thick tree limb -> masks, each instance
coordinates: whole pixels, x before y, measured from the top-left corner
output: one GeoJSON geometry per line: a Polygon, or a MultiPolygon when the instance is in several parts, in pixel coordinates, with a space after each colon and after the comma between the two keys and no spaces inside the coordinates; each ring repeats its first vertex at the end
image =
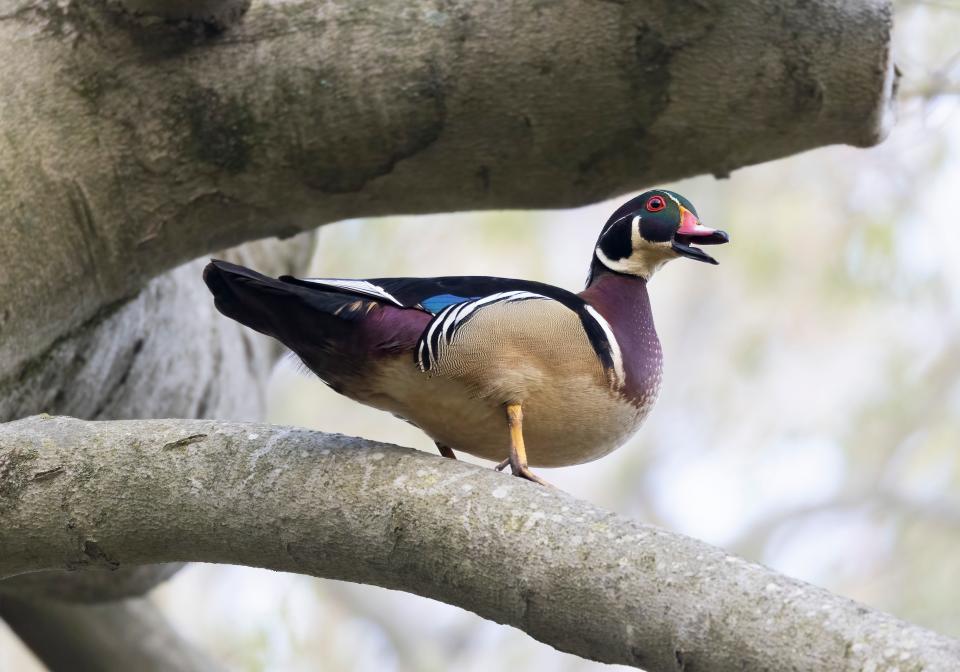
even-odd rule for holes
{"type": "Polygon", "coordinates": [[[221,668],[180,636],[152,604],[141,598],[106,605],[80,606],[33,600],[27,601],[9,595],[0,595],[0,614],[52,672],[115,672],[119,670],[136,670],[140,672],[212,672],[221,668]]]}
{"type": "Polygon", "coordinates": [[[888,670],[936,672],[956,669],[960,643],[739,559],[690,539],[627,520],[554,491],[488,470],[410,450],[347,437],[265,425],[178,420],[94,422],[40,416],[0,426],[0,577],[50,568],[123,567],[129,564],[191,560],[237,563],[367,583],[413,592],[467,608],[495,621],[511,624],[562,650],[602,661],[632,664],[653,672],[683,670],[888,670]]]}
{"type": "Polygon", "coordinates": [[[345,217],[482,208],[573,206],[661,181],[704,172],[720,173],[829,143],[874,144],[888,127],[894,73],[889,55],[890,9],[887,0],[813,0],[795,3],[650,0],[479,3],[456,0],[394,0],[384,3],[301,0],[255,2],[239,23],[223,33],[181,30],[163,23],[145,27],[105,1],[0,0],[0,379],[17,371],[104,309],[131,296],[155,275],[210,251],[264,236],[286,235],[345,217]]]}

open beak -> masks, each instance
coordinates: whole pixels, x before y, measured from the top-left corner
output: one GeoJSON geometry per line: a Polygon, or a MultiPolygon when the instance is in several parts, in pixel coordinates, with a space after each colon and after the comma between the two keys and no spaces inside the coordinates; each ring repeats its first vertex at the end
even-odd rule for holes
{"type": "Polygon", "coordinates": [[[712,264],[718,264],[717,260],[692,244],[705,245],[721,244],[729,242],[729,237],[726,232],[710,228],[702,225],[694,214],[681,206],[680,208],[682,217],[681,224],[673,239],[672,249],[680,255],[700,261],[712,264]]]}

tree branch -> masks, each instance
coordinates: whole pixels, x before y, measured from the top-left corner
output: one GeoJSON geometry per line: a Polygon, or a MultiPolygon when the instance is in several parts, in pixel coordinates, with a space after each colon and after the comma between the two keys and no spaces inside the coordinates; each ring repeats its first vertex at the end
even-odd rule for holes
{"type": "Polygon", "coordinates": [[[38,416],[0,426],[0,577],[51,568],[123,567],[129,564],[194,560],[243,564],[379,585],[442,600],[515,627],[562,650],[597,660],[641,666],[651,672],[687,670],[953,670],[960,655],[960,643],[739,559],[691,539],[633,522],[564,495],[493,471],[407,449],[347,437],[265,425],[179,420],[96,422],[38,416]]]}
{"type": "Polygon", "coordinates": [[[208,252],[256,238],[293,233],[347,217],[489,208],[555,208],[583,204],[649,184],[705,172],[724,175],[736,168],[832,143],[867,145],[880,141],[889,125],[894,75],[889,53],[891,10],[886,0],[813,0],[801,3],[629,0],[618,2],[489,3],[394,0],[384,3],[303,0],[259,1],[227,32],[210,34],[133,21],[100,2],[0,1],[0,260],[0,378],[9,375],[105,308],[130,296],[163,271],[208,252]]]}
{"type": "Polygon", "coordinates": [[[140,672],[213,672],[221,668],[180,636],[153,605],[143,598],[93,606],[77,606],[42,600],[24,600],[10,595],[0,595],[0,614],[52,672],[114,672],[118,670],[136,670],[140,672]]]}

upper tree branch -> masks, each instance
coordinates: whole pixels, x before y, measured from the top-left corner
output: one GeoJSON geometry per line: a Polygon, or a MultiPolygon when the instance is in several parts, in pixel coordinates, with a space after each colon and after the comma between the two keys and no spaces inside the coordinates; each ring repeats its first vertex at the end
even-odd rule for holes
{"type": "Polygon", "coordinates": [[[56,567],[114,566],[187,560],[236,563],[374,584],[413,592],[467,608],[496,621],[511,624],[562,650],[598,660],[642,666],[651,672],[683,670],[908,670],[929,672],[953,670],[960,659],[960,643],[775,573],[695,541],[616,516],[554,491],[485,469],[397,447],[340,436],[263,425],[166,420],[93,423],[63,418],[36,417],[0,426],[0,576],[56,567]]]}
{"type": "Polygon", "coordinates": [[[345,217],[485,208],[570,206],[698,172],[718,173],[830,143],[875,144],[888,126],[893,76],[889,57],[890,9],[886,0],[816,0],[800,3],[641,0],[477,3],[460,0],[313,1],[255,2],[239,23],[224,32],[183,29],[163,23],[145,26],[104,2],[0,0],[0,339],[0,378],[15,371],[100,310],[132,294],[151,277],[188,259],[253,238],[291,233],[345,217]]]}

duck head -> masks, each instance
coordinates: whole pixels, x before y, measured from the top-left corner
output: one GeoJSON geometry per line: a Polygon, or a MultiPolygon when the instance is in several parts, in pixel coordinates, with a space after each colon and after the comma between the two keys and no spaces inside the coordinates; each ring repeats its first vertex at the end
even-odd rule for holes
{"type": "Polygon", "coordinates": [[[595,247],[588,284],[603,270],[649,279],[665,262],[682,257],[713,264],[719,262],[695,245],[723,244],[729,241],[728,233],[702,225],[693,205],[681,195],[664,189],[656,189],[645,192],[622,205],[611,215],[601,232],[595,247]]]}

